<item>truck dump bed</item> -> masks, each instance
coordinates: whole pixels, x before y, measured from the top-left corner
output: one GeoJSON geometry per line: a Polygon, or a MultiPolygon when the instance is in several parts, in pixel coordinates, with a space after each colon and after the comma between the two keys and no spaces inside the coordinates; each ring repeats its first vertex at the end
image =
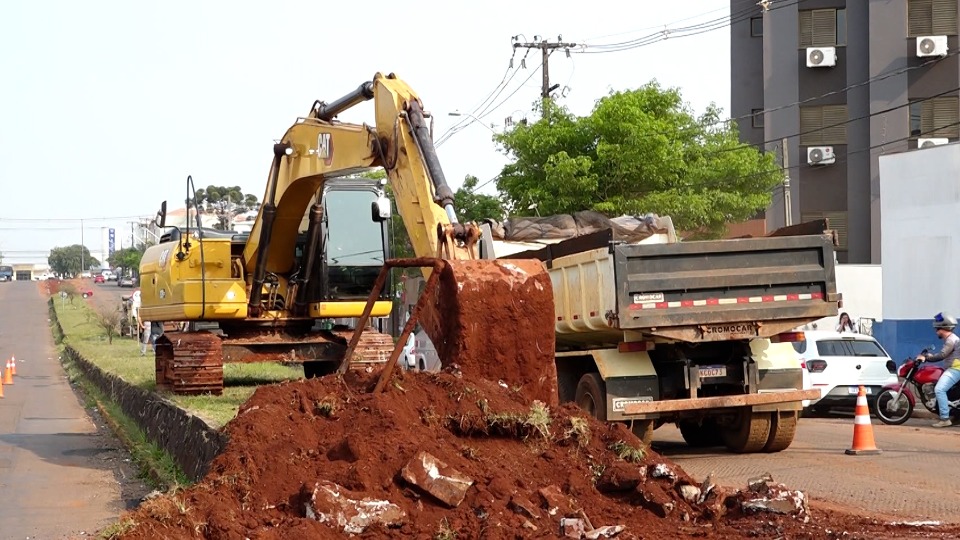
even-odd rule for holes
{"type": "Polygon", "coordinates": [[[833,240],[830,234],[669,243],[614,244],[611,231],[603,231],[550,245],[536,251],[514,254],[510,258],[537,257],[548,266],[554,290],[558,349],[587,345],[596,346],[624,341],[624,331],[690,342],[769,337],[837,312],[840,297],[836,290],[833,240]]]}

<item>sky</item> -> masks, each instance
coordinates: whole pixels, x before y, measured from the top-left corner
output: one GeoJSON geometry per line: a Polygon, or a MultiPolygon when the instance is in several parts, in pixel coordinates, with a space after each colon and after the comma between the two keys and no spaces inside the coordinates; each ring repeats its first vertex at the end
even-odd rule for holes
{"type": "MultiPolygon", "coordinates": [[[[568,59],[561,50],[549,58],[550,83],[560,84],[557,100],[577,115],[588,115],[595,101],[612,90],[632,89],[656,79],[664,86],[680,88],[686,101],[699,112],[712,102],[729,111],[729,27],[722,22],[711,30],[687,36],[677,29],[729,17],[729,0],[690,0],[685,2],[555,1],[550,3],[489,0],[482,2],[331,2],[276,0],[270,2],[205,0],[153,2],[52,0],[45,2],[4,2],[0,8],[0,227],[0,250],[6,263],[43,263],[50,248],[83,242],[97,257],[107,228],[116,229],[116,248],[129,246],[131,221],[152,217],[165,199],[172,209],[183,204],[188,174],[197,185],[238,185],[262,199],[272,155],[272,143],[317,100],[333,101],[379,73],[395,73],[412,87],[434,119],[434,141],[463,119],[470,123],[439,145],[438,154],[451,188],[457,189],[467,174],[479,177],[485,193],[495,193],[493,179],[508,160],[491,141],[492,131],[503,130],[506,117],[523,118],[540,96],[540,51],[532,50],[521,68],[524,49],[518,49],[511,71],[511,36],[529,42],[537,36],[579,44],[568,59]],[[664,30],[674,31],[672,38],[613,52],[602,46],[639,39],[664,30]],[[484,116],[482,123],[449,114],[458,111],[484,116]],[[497,95],[486,110],[476,108],[491,94],[497,95]]],[[[373,122],[373,103],[365,103],[339,116],[341,121],[373,122]]]]}

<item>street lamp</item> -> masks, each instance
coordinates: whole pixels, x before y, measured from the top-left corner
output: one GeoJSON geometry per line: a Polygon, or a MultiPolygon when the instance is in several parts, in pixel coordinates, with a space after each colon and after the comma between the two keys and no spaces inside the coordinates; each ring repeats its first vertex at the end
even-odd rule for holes
{"type": "Polygon", "coordinates": [[[471,118],[482,125],[494,134],[496,135],[498,133],[491,127],[493,124],[489,126],[483,122],[480,118],[470,113],[464,113],[457,111],[448,113],[449,116],[457,117],[464,116],[471,118]]]}

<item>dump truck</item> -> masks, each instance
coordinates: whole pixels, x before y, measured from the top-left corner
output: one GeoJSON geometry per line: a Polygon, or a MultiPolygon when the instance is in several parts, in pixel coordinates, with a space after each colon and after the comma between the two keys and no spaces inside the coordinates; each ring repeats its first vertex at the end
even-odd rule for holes
{"type": "Polygon", "coordinates": [[[778,452],[791,445],[804,399],[813,399],[817,390],[803,390],[803,366],[791,343],[804,337],[793,329],[811,321],[836,314],[842,300],[836,290],[834,249],[836,237],[824,224],[812,234],[795,234],[789,229],[767,237],[704,241],[679,241],[670,217],[653,216],[642,228],[627,230],[613,222],[589,227],[578,225],[575,237],[557,240],[518,235],[497,235],[485,224],[481,252],[502,259],[540,259],[548,269],[553,289],[559,402],[575,402],[598,420],[629,422],[636,435],[649,442],[656,427],[675,422],[686,442],[695,447],[724,445],[734,452],[778,452]]]}

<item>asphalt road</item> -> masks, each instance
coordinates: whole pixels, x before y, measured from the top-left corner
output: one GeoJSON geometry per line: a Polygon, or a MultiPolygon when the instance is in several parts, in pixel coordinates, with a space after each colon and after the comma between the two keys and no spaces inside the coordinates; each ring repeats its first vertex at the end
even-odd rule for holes
{"type": "Polygon", "coordinates": [[[136,506],[147,489],[137,478],[122,445],[103,424],[95,410],[86,409],[69,384],[59,361],[48,324],[47,307],[36,282],[0,283],[0,359],[3,365],[14,354],[17,360],[17,374],[12,385],[3,387],[4,396],[0,401],[0,538],[82,538],[113,522],[124,509],[136,506]]]}
{"type": "Polygon", "coordinates": [[[905,520],[933,520],[952,523],[960,523],[960,491],[956,488],[960,475],[960,427],[938,429],[930,427],[934,417],[915,418],[900,426],[887,426],[874,419],[872,425],[876,446],[883,452],[879,455],[846,455],[853,442],[853,417],[851,413],[822,418],[802,418],[793,444],[783,452],[771,454],[736,455],[720,448],[692,449],[686,446],[678,430],[668,425],[654,431],[654,448],[672,459],[695,478],[701,479],[713,471],[715,482],[737,488],[746,486],[747,479],[769,471],[775,481],[805,492],[812,498],[905,520]]]}

